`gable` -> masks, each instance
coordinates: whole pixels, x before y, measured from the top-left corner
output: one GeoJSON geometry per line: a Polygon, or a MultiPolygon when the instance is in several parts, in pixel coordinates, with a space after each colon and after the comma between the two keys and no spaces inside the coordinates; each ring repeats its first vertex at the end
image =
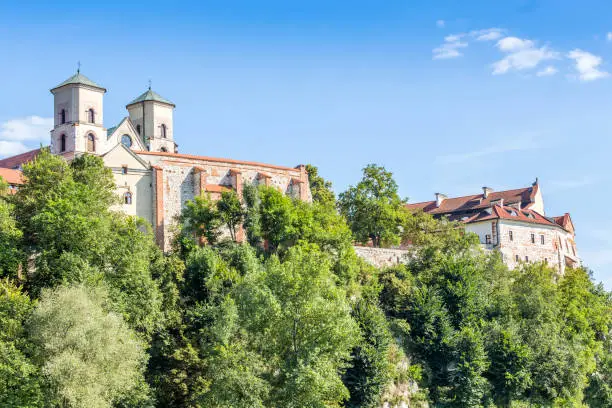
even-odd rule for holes
{"type": "Polygon", "coordinates": [[[127,134],[132,139],[132,144],[131,149],[139,151],[142,150],[147,150],[131,121],[129,117],[125,117],[120,123],[119,125],[111,129],[108,135],[108,140],[109,144],[113,145],[121,144],[122,136],[127,134]]]}
{"type": "Polygon", "coordinates": [[[126,166],[131,169],[135,169],[148,170],[149,168],[148,164],[141,159],[123,144],[119,143],[108,152],[102,156],[106,167],[115,168],[126,166]]]}

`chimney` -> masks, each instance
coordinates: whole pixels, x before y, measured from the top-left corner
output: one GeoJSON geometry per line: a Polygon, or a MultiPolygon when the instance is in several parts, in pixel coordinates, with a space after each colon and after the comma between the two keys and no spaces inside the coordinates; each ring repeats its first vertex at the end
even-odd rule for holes
{"type": "Polygon", "coordinates": [[[440,193],[436,193],[435,195],[436,199],[436,207],[440,207],[442,203],[448,197],[445,195],[440,193]]]}
{"type": "Polygon", "coordinates": [[[488,198],[489,194],[493,192],[493,189],[485,186],[486,187],[482,187],[483,191],[483,195],[484,199],[488,198]]]}

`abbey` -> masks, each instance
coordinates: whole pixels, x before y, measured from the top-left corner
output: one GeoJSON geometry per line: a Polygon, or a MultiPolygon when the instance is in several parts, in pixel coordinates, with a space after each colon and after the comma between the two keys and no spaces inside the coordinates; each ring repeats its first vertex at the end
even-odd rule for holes
{"type": "MultiPolygon", "coordinates": [[[[52,153],[63,156],[68,160],[86,153],[102,156],[106,166],[112,169],[117,185],[117,191],[122,199],[121,210],[128,214],[139,216],[149,221],[154,229],[158,244],[165,250],[169,249],[172,237],[173,225],[186,202],[203,193],[209,193],[212,199],[217,199],[223,191],[235,190],[240,196],[244,183],[261,184],[274,187],[288,195],[307,201],[312,201],[305,166],[288,167],[244,161],[200,156],[179,153],[174,137],[173,114],[176,105],[149,89],[126,105],[128,115],[115,126],[105,127],[103,106],[106,89],[78,72],[51,90],[54,98],[54,126],[50,133],[50,149],[52,153]]],[[[23,164],[34,159],[41,149],[37,149],[26,153],[0,160],[0,172],[14,189],[21,183],[20,169],[23,164]]]]}
{"type": "Polygon", "coordinates": [[[445,218],[462,223],[466,231],[476,233],[484,249],[499,251],[504,261],[511,269],[525,262],[543,262],[558,270],[560,274],[564,273],[566,266],[573,267],[580,266],[581,262],[578,256],[575,240],[575,229],[569,213],[552,217],[546,215],[542,191],[537,179],[531,186],[512,190],[496,191],[488,187],[483,187],[482,193],[452,198],[440,193],[435,193],[435,200],[405,205],[412,211],[424,211],[437,218],[445,218]]]}

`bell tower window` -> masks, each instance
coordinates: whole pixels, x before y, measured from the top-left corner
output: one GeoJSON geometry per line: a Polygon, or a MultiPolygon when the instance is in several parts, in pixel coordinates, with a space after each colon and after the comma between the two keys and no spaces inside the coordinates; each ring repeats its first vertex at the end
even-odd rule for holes
{"type": "Polygon", "coordinates": [[[132,194],[131,192],[128,192],[124,193],[124,204],[129,205],[133,204],[132,203],[132,194]]]}
{"type": "Polygon", "coordinates": [[[167,138],[167,128],[165,124],[162,124],[161,127],[161,138],[167,138]]]}
{"type": "Polygon", "coordinates": [[[62,109],[61,111],[60,118],[60,122],[61,124],[65,124],[66,122],[66,113],[65,109],[62,109]]]}
{"type": "Polygon", "coordinates": [[[90,108],[88,111],[88,122],[91,123],[95,123],[95,112],[93,108],[90,108]]]}
{"type": "Polygon", "coordinates": [[[95,152],[96,144],[94,135],[90,133],[87,137],[87,151],[90,152],[95,152]]]}

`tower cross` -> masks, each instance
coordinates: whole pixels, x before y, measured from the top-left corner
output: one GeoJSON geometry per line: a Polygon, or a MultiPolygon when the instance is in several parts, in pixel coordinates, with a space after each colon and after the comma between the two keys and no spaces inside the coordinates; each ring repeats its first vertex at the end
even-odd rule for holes
{"type": "Polygon", "coordinates": [[[77,74],[80,73],[81,63],[82,62],[78,61],[77,66],[77,74]]]}

